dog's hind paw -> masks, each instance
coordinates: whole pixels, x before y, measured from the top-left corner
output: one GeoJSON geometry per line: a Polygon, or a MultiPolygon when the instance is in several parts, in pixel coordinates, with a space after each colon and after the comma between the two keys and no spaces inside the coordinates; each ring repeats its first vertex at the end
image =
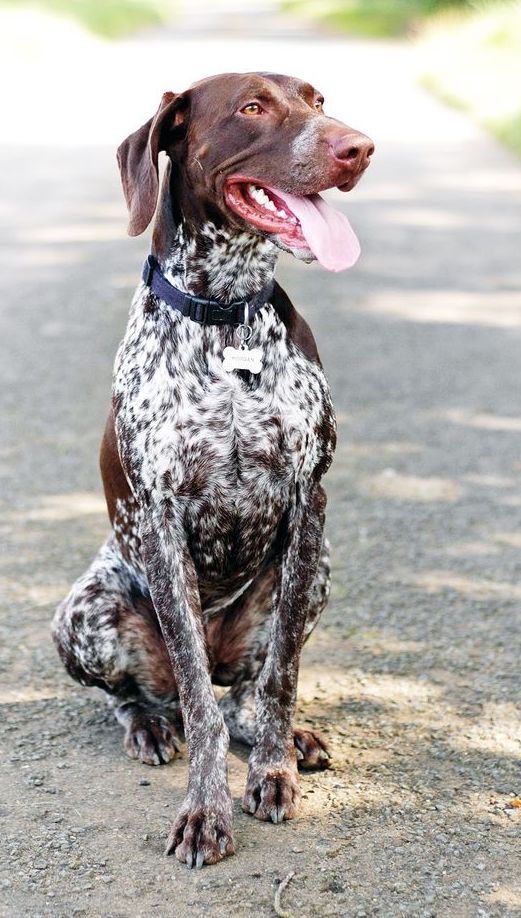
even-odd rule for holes
{"type": "Polygon", "coordinates": [[[331,755],[325,737],[317,731],[294,727],[294,741],[298,767],[307,770],[318,769],[322,770],[328,768],[331,763],[331,755]]]}
{"type": "Polygon", "coordinates": [[[140,713],[132,717],[126,728],[124,747],[128,756],[134,759],[138,759],[143,763],[149,765],[159,765],[169,763],[181,750],[181,741],[173,723],[165,716],[160,714],[140,713]]]}

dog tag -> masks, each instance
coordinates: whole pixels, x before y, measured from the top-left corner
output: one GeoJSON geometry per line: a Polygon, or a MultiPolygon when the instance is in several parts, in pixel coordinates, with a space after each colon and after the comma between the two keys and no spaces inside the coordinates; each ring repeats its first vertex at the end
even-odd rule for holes
{"type": "Polygon", "coordinates": [[[261,349],[257,348],[249,349],[245,346],[238,348],[227,346],[223,352],[223,367],[225,371],[230,372],[234,370],[247,370],[257,375],[261,370],[262,366],[261,349]]]}

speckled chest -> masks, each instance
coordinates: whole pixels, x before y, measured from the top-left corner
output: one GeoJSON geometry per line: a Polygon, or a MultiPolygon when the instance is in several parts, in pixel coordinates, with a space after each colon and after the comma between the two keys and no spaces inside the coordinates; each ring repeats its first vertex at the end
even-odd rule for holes
{"type": "Polygon", "coordinates": [[[262,350],[263,366],[260,375],[224,371],[222,351],[226,345],[237,344],[233,328],[203,327],[182,317],[138,290],[126,335],[116,358],[113,390],[119,450],[127,476],[140,505],[168,503],[181,520],[199,575],[210,580],[231,576],[236,570],[252,574],[270,553],[281,519],[291,503],[296,486],[310,480],[331,451],[332,410],[328,385],[320,366],[308,359],[289,338],[286,327],[269,304],[255,316],[252,345],[262,350]]]}

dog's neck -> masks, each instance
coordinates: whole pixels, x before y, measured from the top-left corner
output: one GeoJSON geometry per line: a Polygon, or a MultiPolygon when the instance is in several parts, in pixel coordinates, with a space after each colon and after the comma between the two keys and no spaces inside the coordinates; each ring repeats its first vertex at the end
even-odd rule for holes
{"type": "Polygon", "coordinates": [[[245,232],[240,232],[218,222],[216,214],[207,203],[194,195],[190,184],[168,160],[163,176],[152,242],[152,251],[158,260],[167,279],[184,292],[204,298],[228,302],[253,296],[273,279],[279,249],[268,239],[245,232]]]}
{"type": "Polygon", "coordinates": [[[254,295],[273,278],[278,254],[277,248],[268,240],[252,234],[236,232],[224,227],[218,227],[208,220],[195,231],[190,229],[183,220],[179,223],[170,239],[164,255],[160,260],[165,276],[177,287],[185,292],[206,298],[212,298],[228,302],[254,295]]]}

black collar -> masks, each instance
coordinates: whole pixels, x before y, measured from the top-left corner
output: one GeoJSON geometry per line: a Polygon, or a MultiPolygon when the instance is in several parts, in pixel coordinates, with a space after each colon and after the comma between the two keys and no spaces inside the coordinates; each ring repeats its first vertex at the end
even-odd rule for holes
{"type": "Polygon", "coordinates": [[[266,285],[252,297],[247,300],[239,300],[226,304],[216,300],[197,297],[183,292],[170,283],[164,276],[157,260],[153,255],[149,255],[145,263],[142,275],[143,282],[151,291],[167,304],[195,322],[210,325],[221,325],[226,324],[237,325],[251,320],[258,310],[269,301],[274,289],[274,281],[266,285]]]}

